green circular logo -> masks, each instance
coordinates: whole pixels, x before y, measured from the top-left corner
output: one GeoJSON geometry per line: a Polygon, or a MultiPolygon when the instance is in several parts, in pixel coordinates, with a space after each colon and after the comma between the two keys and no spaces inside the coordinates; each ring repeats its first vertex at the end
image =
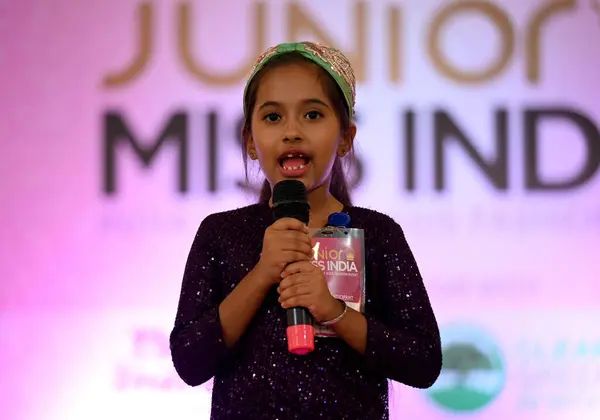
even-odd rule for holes
{"type": "Polygon", "coordinates": [[[450,325],[441,330],[443,353],[443,365],[441,375],[433,386],[427,390],[427,395],[438,406],[449,411],[460,413],[473,412],[484,408],[496,399],[503,389],[506,380],[505,369],[500,350],[492,338],[483,331],[475,327],[467,325],[450,325]]]}

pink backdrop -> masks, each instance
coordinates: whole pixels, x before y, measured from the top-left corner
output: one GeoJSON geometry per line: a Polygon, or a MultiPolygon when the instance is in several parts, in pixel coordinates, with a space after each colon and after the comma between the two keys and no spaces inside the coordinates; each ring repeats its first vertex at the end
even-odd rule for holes
{"type": "Polygon", "coordinates": [[[172,370],[167,339],[174,318],[184,263],[198,224],[207,214],[247,204],[254,198],[235,184],[243,177],[237,134],[245,69],[257,41],[263,47],[290,39],[329,39],[351,56],[358,73],[359,150],[363,181],[354,193],[357,204],[387,212],[403,225],[422,271],[449,350],[455,342],[468,342],[484,355],[489,367],[469,366],[466,386],[456,387],[456,368],[450,360],[434,389],[420,392],[395,384],[391,399],[394,418],[410,419],[466,417],[480,419],[596,419],[600,414],[600,290],[598,283],[600,240],[600,83],[600,10],[593,1],[450,2],[446,1],[266,1],[263,10],[253,2],[238,0],[172,2],[33,0],[1,2],[0,9],[1,125],[2,260],[0,266],[0,419],[27,420],[209,418],[210,384],[194,389],[185,387],[172,370]],[[185,115],[147,167],[126,141],[115,146],[116,193],[106,193],[106,141],[123,139],[105,116],[110,112],[130,132],[140,150],[151,148],[177,112],[185,115]],[[536,142],[539,182],[564,185],[581,175],[574,186],[558,190],[531,190],[524,183],[533,166],[525,151],[536,142]],[[178,192],[178,142],[186,135],[189,191],[178,192]],[[142,39],[148,40],[148,59],[122,83],[110,82],[133,62],[142,39]],[[457,140],[462,134],[488,168],[488,176],[457,140]],[[407,151],[407,114],[414,114],[414,155],[407,151]],[[442,64],[460,74],[484,74],[487,67],[497,72],[472,81],[444,72],[442,64]],[[435,135],[443,140],[443,162],[435,162],[435,135]],[[415,190],[406,189],[409,162],[414,163],[415,190]],[[435,191],[436,170],[444,175],[445,190],[435,191]],[[527,131],[535,110],[543,113],[534,131],[527,131]],[[497,125],[496,111],[506,114],[506,126],[497,125]],[[212,77],[195,75],[189,62],[212,77]],[[147,37],[140,34],[144,18],[148,24],[147,37]],[[440,52],[431,54],[430,35],[440,52]],[[506,145],[505,162],[496,144],[506,145]],[[232,74],[225,84],[215,79],[232,74]]]}

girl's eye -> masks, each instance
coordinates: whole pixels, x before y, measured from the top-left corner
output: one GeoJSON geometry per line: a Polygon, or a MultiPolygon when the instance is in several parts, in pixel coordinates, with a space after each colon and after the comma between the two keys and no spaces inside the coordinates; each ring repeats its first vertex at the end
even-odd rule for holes
{"type": "Polygon", "coordinates": [[[280,118],[280,116],[278,114],[274,113],[270,113],[266,115],[265,115],[263,119],[264,120],[268,122],[277,122],[280,118]]]}
{"type": "Polygon", "coordinates": [[[315,120],[323,116],[322,115],[320,112],[316,111],[311,111],[306,114],[306,117],[311,120],[315,120]]]}

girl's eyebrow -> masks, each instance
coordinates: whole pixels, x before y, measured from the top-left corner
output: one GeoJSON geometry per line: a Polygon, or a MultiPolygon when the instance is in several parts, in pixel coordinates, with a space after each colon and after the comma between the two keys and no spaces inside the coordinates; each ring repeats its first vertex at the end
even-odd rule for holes
{"type": "MultiPolygon", "coordinates": [[[[321,100],[317,98],[310,98],[302,101],[303,104],[317,104],[330,108],[328,104],[321,100]]],[[[267,107],[272,106],[277,107],[275,106],[279,106],[283,105],[279,102],[275,101],[267,101],[260,105],[258,109],[259,111],[267,107]]]]}

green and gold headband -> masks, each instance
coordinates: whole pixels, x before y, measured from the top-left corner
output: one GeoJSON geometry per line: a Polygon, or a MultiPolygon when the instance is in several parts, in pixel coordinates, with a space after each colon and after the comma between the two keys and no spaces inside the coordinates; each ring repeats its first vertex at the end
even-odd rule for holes
{"type": "Polygon", "coordinates": [[[352,120],[354,114],[356,81],[352,67],[348,59],[337,49],[317,43],[309,42],[304,42],[284,43],[269,48],[259,56],[255,63],[247,82],[244,92],[244,104],[246,101],[246,96],[249,85],[257,73],[271,60],[282,55],[292,53],[296,53],[315,63],[328,72],[342,91],[352,120]]]}

